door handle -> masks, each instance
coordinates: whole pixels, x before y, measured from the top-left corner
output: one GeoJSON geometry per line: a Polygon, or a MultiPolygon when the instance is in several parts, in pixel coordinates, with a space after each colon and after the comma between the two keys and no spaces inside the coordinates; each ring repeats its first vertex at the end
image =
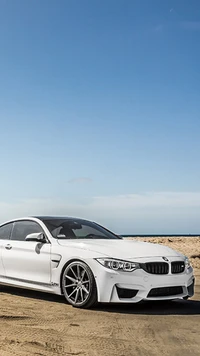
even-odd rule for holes
{"type": "Polygon", "coordinates": [[[12,247],[10,244],[8,244],[4,247],[9,250],[13,248],[12,247]]]}

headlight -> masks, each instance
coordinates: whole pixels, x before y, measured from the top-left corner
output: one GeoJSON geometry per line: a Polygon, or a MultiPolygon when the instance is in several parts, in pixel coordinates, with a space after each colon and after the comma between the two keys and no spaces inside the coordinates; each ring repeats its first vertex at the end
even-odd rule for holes
{"type": "Polygon", "coordinates": [[[102,265],[105,267],[116,271],[120,271],[131,272],[135,270],[140,268],[140,267],[139,263],[132,262],[126,261],[110,258],[97,258],[96,261],[97,261],[102,265]]]}
{"type": "Polygon", "coordinates": [[[185,265],[187,269],[191,267],[191,265],[188,257],[186,255],[185,258],[185,265]]]}

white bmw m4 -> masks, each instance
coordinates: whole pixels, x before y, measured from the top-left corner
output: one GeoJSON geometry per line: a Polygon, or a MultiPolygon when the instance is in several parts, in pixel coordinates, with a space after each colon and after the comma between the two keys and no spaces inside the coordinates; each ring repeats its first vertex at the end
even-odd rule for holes
{"type": "Polygon", "coordinates": [[[193,270],[187,257],[172,249],[156,244],[126,240],[109,231],[96,223],[81,219],[65,217],[30,217],[9,221],[0,226],[0,283],[17,287],[26,288],[65,296],[67,302],[76,307],[89,308],[97,302],[110,303],[134,303],[144,300],[160,300],[187,299],[194,295],[194,279],[193,270]]]}

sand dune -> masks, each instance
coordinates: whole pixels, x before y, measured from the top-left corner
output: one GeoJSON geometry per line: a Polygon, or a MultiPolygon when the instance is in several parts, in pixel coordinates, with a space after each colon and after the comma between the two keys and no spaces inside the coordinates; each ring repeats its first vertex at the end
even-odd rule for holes
{"type": "Polygon", "coordinates": [[[153,243],[157,243],[168,246],[178,251],[179,251],[190,258],[191,263],[194,268],[200,269],[200,238],[198,237],[156,237],[152,237],[148,238],[148,237],[143,238],[139,237],[135,238],[130,237],[129,239],[133,240],[144,241],[153,243]]]}

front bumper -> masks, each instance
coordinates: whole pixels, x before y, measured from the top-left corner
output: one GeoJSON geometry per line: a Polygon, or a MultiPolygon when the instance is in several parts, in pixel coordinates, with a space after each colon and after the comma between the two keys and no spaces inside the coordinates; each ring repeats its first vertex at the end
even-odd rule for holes
{"type": "Polygon", "coordinates": [[[98,291],[98,302],[123,303],[136,303],[142,300],[169,300],[187,297],[192,297],[194,293],[194,279],[193,270],[191,267],[182,273],[161,275],[150,274],[141,269],[136,270],[132,272],[118,272],[107,269],[100,265],[100,271],[95,275],[98,291]]]}

